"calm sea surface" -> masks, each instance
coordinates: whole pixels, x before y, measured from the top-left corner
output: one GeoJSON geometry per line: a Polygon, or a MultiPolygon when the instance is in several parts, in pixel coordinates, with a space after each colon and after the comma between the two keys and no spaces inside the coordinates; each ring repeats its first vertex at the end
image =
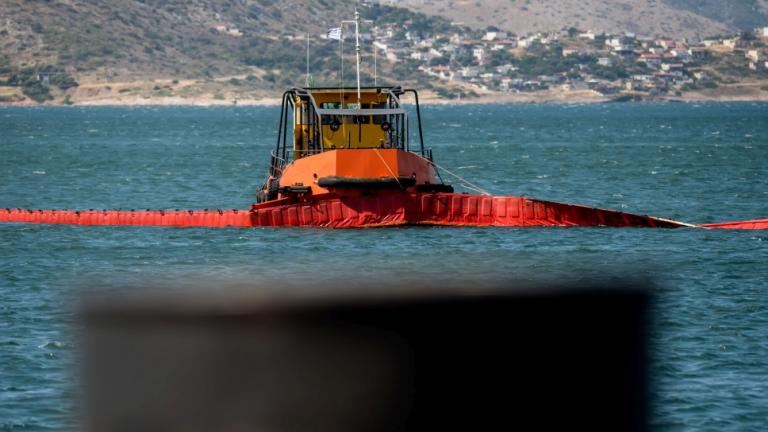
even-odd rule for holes
{"type": "MultiPolygon", "coordinates": [[[[75,349],[71,300],[81,285],[140,284],[150,279],[172,285],[192,278],[224,283],[276,276],[308,281],[326,269],[347,278],[364,278],[371,274],[407,275],[426,278],[455,273],[470,279],[493,273],[515,280],[650,277],[658,283],[653,331],[654,428],[660,430],[765,431],[768,427],[768,232],[687,230],[548,228],[408,228],[345,230],[297,229],[183,229],[147,227],[95,227],[0,224],[0,430],[60,430],[74,427],[73,372],[75,349]]],[[[649,214],[697,223],[768,217],[768,104],[646,104],[425,107],[424,112],[425,137],[438,163],[496,194],[514,194],[649,214]]],[[[263,179],[270,149],[274,146],[278,109],[259,107],[192,108],[59,108],[0,108],[0,207],[53,208],[191,208],[247,208],[263,179]]]]}

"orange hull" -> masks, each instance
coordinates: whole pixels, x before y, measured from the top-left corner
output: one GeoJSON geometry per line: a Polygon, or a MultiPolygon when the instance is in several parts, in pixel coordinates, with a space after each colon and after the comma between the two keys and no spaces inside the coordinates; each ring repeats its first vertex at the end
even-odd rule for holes
{"type": "Polygon", "coordinates": [[[292,190],[300,190],[303,194],[320,195],[344,188],[346,194],[354,193],[365,188],[351,188],[342,186],[343,181],[339,181],[337,187],[332,186],[332,179],[347,179],[360,182],[367,181],[372,184],[378,181],[384,184],[390,184],[402,190],[415,191],[416,185],[436,184],[436,172],[430,161],[414,153],[393,149],[345,149],[331,150],[298,159],[287,165],[283,168],[279,183],[282,198],[293,194],[292,190]]]}

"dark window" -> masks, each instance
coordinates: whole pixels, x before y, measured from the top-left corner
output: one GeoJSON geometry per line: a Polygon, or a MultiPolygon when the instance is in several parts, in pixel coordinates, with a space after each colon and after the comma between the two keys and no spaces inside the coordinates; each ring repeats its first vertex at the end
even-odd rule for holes
{"type": "MultiPolygon", "coordinates": [[[[372,117],[374,125],[375,124],[380,124],[384,123],[387,119],[387,115],[373,115],[372,117]]],[[[388,108],[387,103],[380,103],[378,104],[372,104],[371,108],[376,109],[384,109],[388,108]]]]}

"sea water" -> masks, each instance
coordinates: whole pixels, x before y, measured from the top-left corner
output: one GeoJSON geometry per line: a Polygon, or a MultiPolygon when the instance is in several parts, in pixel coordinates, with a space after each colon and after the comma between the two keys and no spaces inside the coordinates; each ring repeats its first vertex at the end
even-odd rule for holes
{"type": "MultiPolygon", "coordinates": [[[[651,279],[656,283],[651,333],[652,427],[661,430],[763,431],[768,423],[768,232],[585,228],[409,228],[336,230],[314,229],[233,229],[65,226],[0,224],[0,430],[59,430],[77,427],[73,296],[82,286],[145,285],[184,286],[185,280],[203,280],[213,286],[272,277],[311,282],[320,273],[356,280],[382,274],[437,279],[455,273],[470,281],[492,275],[521,283],[549,280],[651,279]]],[[[698,223],[768,217],[768,103],[709,103],[703,104],[501,105],[423,106],[424,139],[441,166],[493,194],[520,195],[647,214],[698,223]]],[[[37,107],[0,109],[0,207],[99,209],[180,209],[247,208],[264,179],[270,151],[274,146],[279,109],[274,107],[37,107]]],[[[444,179],[461,189],[459,180],[443,172],[444,179]]],[[[411,146],[420,145],[414,132],[411,146]]]]}

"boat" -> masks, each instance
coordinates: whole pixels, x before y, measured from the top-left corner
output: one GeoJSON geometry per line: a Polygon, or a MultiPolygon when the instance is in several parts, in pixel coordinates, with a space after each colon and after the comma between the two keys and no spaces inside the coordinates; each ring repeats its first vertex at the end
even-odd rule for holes
{"type": "MultiPolygon", "coordinates": [[[[262,187],[256,192],[256,201],[249,209],[237,210],[129,211],[0,209],[0,222],[96,225],[137,225],[223,227],[276,227],[293,226],[316,227],[370,227],[414,225],[522,227],[543,226],[583,226],[730,229],[768,229],[768,219],[707,224],[693,224],[657,217],[517,196],[493,196],[436,163],[431,148],[425,147],[418,91],[400,86],[360,86],[358,55],[357,87],[296,87],[286,90],[282,96],[276,142],[262,187]],[[443,174],[451,175],[467,188],[480,194],[456,193],[452,185],[444,181],[443,174]],[[408,110],[401,101],[404,95],[413,96],[414,105],[408,110]],[[418,136],[418,142],[410,142],[411,135],[418,136]]],[[[355,14],[355,30],[359,29],[359,15],[355,14]]]]}
{"type": "Polygon", "coordinates": [[[267,179],[257,195],[257,203],[267,203],[277,200],[288,202],[307,202],[317,196],[363,196],[382,190],[397,190],[401,192],[453,192],[453,187],[443,182],[432,159],[432,149],[425,149],[417,90],[398,87],[339,88],[291,88],[283,94],[276,149],[272,152],[267,179]],[[401,103],[400,96],[411,92],[415,99],[419,143],[417,148],[409,140],[409,124],[408,113],[401,103]]]}

